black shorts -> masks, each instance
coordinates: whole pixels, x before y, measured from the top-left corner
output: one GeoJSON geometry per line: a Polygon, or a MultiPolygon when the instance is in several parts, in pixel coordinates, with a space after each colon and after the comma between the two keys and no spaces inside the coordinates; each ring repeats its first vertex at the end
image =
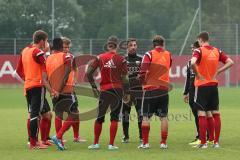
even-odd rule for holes
{"type": "Polygon", "coordinates": [[[149,91],[144,91],[143,93],[142,106],[142,110],[141,112],[142,116],[150,118],[154,115],[152,114],[154,114],[159,117],[167,117],[168,113],[168,109],[169,99],[168,91],[158,90],[153,90],[149,91]]]}
{"type": "Polygon", "coordinates": [[[41,111],[41,115],[46,113],[50,111],[51,111],[50,105],[49,104],[46,98],[44,98],[44,103],[43,107],[41,111]]]}
{"type": "MultiPolygon", "coordinates": [[[[130,101],[129,102],[124,105],[126,105],[130,107],[133,105],[136,105],[134,106],[138,105],[139,101],[141,102],[143,92],[142,88],[137,88],[134,90],[130,90],[130,101]]],[[[141,103],[140,104],[141,106],[141,103]]]]}
{"type": "Polygon", "coordinates": [[[218,88],[215,84],[215,86],[204,86],[196,87],[194,101],[196,106],[199,111],[208,111],[219,110],[219,99],[218,88]]]}
{"type": "Polygon", "coordinates": [[[195,94],[195,89],[190,89],[188,95],[189,93],[189,106],[190,106],[192,110],[197,110],[197,106],[196,108],[194,100],[195,94]]]}
{"type": "Polygon", "coordinates": [[[46,94],[46,89],[43,87],[34,87],[34,88],[27,90],[26,99],[27,100],[28,112],[31,113],[33,109],[40,110],[39,111],[41,115],[46,113],[50,111],[50,106],[45,96],[46,94]],[[33,108],[33,104],[34,106],[36,103],[36,106],[39,105],[39,107],[39,109],[38,108],[38,107],[35,107],[33,108]]]}
{"type": "Polygon", "coordinates": [[[110,115],[111,121],[119,121],[119,116],[122,106],[122,99],[123,93],[122,89],[109,89],[111,90],[101,91],[100,93],[98,109],[97,117],[97,121],[101,123],[103,123],[105,120],[105,115],[107,112],[109,107],[110,109],[110,115]]]}
{"type": "Polygon", "coordinates": [[[142,96],[142,90],[140,87],[140,89],[135,91],[135,90],[130,91],[130,101],[127,103],[123,103],[122,109],[121,114],[122,112],[122,121],[129,121],[129,117],[131,112],[131,108],[133,108],[130,106],[134,105],[137,113],[137,117],[139,122],[142,120],[141,113],[142,96]],[[141,91],[141,99],[139,95],[141,91]]]}
{"type": "Polygon", "coordinates": [[[61,114],[64,112],[71,113],[78,113],[78,101],[75,93],[70,93],[68,94],[63,94],[59,95],[59,97],[58,98],[54,98],[52,99],[53,107],[53,111],[55,111],[56,115],[61,114]]]}

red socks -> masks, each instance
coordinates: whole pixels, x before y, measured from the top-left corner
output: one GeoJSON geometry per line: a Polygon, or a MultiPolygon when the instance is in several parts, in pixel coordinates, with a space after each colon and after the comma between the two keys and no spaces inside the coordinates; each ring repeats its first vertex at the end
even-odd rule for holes
{"type": "Polygon", "coordinates": [[[118,121],[111,121],[110,130],[110,140],[109,144],[112,145],[114,145],[114,142],[118,127],[118,121]]]}
{"type": "Polygon", "coordinates": [[[99,143],[99,139],[102,129],[102,123],[97,123],[99,122],[95,121],[94,128],[94,144],[98,144],[99,143]]]}
{"type": "Polygon", "coordinates": [[[206,142],[206,137],[207,125],[207,121],[206,116],[199,116],[199,128],[200,136],[201,144],[205,144],[206,142]]]}
{"type": "Polygon", "coordinates": [[[214,143],[218,143],[219,142],[219,138],[221,129],[221,121],[220,114],[213,114],[213,116],[215,123],[215,136],[214,143]]]}
{"type": "Polygon", "coordinates": [[[37,142],[37,139],[35,138],[30,137],[30,145],[32,146],[36,146],[37,142]]]}
{"type": "Polygon", "coordinates": [[[46,136],[47,138],[50,137],[51,123],[51,119],[48,119],[48,123],[46,132],[46,136]]]}
{"type": "Polygon", "coordinates": [[[213,141],[214,139],[214,121],[213,117],[207,117],[207,128],[209,136],[209,141],[213,141]]]}
{"type": "MultiPolygon", "coordinates": [[[[74,138],[78,138],[79,136],[79,124],[80,124],[79,120],[75,120],[77,121],[72,121],[72,125],[74,134],[74,138]]],[[[62,127],[62,120],[58,117],[56,115],[55,120],[55,126],[56,134],[59,132],[62,127]]]]}
{"type": "Polygon", "coordinates": [[[58,133],[62,126],[62,120],[58,117],[56,115],[55,120],[55,127],[56,135],[58,133]]]}
{"type": "Polygon", "coordinates": [[[74,121],[72,125],[74,134],[74,138],[79,138],[79,127],[80,123],[79,120],[75,120],[77,121],[74,121]]]}
{"type": "Polygon", "coordinates": [[[199,116],[200,137],[201,143],[202,144],[206,143],[206,128],[208,129],[209,135],[209,139],[210,141],[214,140],[214,143],[218,143],[219,142],[219,138],[221,129],[221,121],[220,114],[213,114],[213,118],[211,117],[207,118],[207,121],[205,116],[199,116]],[[215,136],[213,135],[215,134],[215,136]],[[215,133],[214,132],[215,130],[215,133]]]}
{"type": "Polygon", "coordinates": [[[40,126],[41,140],[45,142],[47,139],[47,132],[49,123],[49,119],[47,118],[41,118],[40,122],[40,126]]]}
{"type": "MultiPolygon", "coordinates": [[[[110,140],[109,144],[112,145],[114,145],[114,142],[116,135],[118,127],[118,121],[111,121],[110,130],[110,140]]],[[[102,129],[102,123],[100,123],[96,121],[95,120],[94,129],[94,144],[98,144],[99,143],[99,139],[102,129]]]]}
{"type": "Polygon", "coordinates": [[[161,133],[161,137],[162,139],[160,143],[163,144],[161,143],[166,144],[166,141],[168,136],[168,132],[166,131],[162,131],[161,133]]]}
{"type": "Polygon", "coordinates": [[[148,143],[150,128],[150,126],[148,125],[142,125],[142,133],[143,143],[144,145],[148,143]]]}
{"type": "Polygon", "coordinates": [[[73,121],[71,117],[68,117],[64,122],[61,128],[58,132],[56,137],[59,139],[62,139],[63,134],[69,129],[74,122],[73,121]]]}

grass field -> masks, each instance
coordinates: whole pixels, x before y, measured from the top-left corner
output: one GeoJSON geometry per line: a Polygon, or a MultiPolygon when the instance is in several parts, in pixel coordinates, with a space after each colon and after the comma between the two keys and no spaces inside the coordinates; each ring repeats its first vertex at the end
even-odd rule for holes
{"type": "MultiPolygon", "coordinates": [[[[153,119],[151,124],[150,141],[151,149],[147,150],[140,150],[136,148],[139,144],[138,139],[137,123],[133,116],[136,115],[135,110],[132,110],[133,117],[130,123],[130,144],[121,144],[122,130],[120,124],[115,144],[121,148],[117,151],[110,151],[106,150],[109,137],[109,118],[106,118],[106,122],[104,125],[100,141],[101,149],[96,151],[88,150],[87,146],[91,144],[93,139],[93,124],[94,120],[81,122],[80,127],[80,132],[81,136],[89,140],[85,143],[78,144],[72,143],[72,131],[68,132],[64,138],[68,140],[66,144],[68,150],[61,152],[56,150],[55,145],[47,150],[29,151],[27,145],[27,139],[26,122],[27,112],[25,99],[22,94],[23,93],[21,88],[1,88],[0,93],[1,100],[0,104],[0,160],[36,160],[40,159],[47,160],[68,160],[72,159],[91,160],[128,160],[133,159],[137,160],[154,159],[164,159],[171,160],[175,159],[194,160],[212,159],[216,160],[235,159],[240,159],[240,98],[240,90],[236,88],[220,88],[220,108],[222,115],[221,148],[217,149],[209,148],[205,150],[200,150],[192,148],[187,144],[195,137],[193,118],[190,113],[189,107],[182,102],[182,89],[175,89],[170,92],[169,119],[169,125],[168,150],[161,150],[159,147],[159,129],[160,131],[159,122],[157,119],[153,119]]],[[[95,107],[96,103],[96,100],[85,97],[78,97],[80,108],[82,111],[95,107]]],[[[54,127],[52,127],[51,133],[54,134],[54,127]]]]}

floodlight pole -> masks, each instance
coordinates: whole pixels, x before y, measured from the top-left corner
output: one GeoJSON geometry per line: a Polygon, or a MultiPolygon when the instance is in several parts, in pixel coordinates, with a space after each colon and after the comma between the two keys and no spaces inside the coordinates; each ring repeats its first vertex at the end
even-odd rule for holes
{"type": "Polygon", "coordinates": [[[129,10],[128,12],[129,8],[129,0],[126,0],[126,39],[128,39],[129,35],[129,18],[128,16],[129,12],[128,14],[129,10]]]}
{"type": "Polygon", "coordinates": [[[199,7],[196,11],[190,26],[189,28],[186,36],[181,49],[179,53],[179,56],[181,56],[185,47],[189,36],[193,26],[197,18],[197,16],[199,13],[199,7]]]}
{"type": "Polygon", "coordinates": [[[202,20],[201,15],[202,17],[201,13],[202,15],[201,11],[202,13],[201,9],[202,10],[201,4],[202,6],[201,1],[202,0],[197,1],[199,2],[199,34],[202,30],[202,23],[201,18],[202,20]]]}
{"type": "Polygon", "coordinates": [[[55,29],[54,22],[55,17],[54,13],[55,15],[54,7],[55,9],[54,4],[55,6],[54,0],[52,0],[52,40],[53,40],[55,35],[54,34],[55,31],[53,30],[55,29]]]}

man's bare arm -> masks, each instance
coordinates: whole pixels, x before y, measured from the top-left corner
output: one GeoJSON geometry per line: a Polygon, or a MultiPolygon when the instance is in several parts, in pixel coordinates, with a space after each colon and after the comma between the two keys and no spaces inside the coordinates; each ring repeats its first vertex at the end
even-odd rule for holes
{"type": "Polygon", "coordinates": [[[234,63],[232,59],[230,58],[229,58],[225,61],[227,62],[223,65],[225,66],[222,66],[222,67],[218,69],[217,74],[217,75],[225,71],[231,67],[234,63]]]}

